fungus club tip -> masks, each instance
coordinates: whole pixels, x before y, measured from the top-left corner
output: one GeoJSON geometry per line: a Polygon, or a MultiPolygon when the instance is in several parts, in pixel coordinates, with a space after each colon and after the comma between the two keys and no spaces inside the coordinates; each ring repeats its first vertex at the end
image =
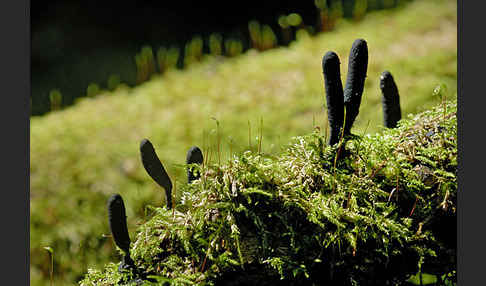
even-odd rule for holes
{"type": "Polygon", "coordinates": [[[382,91],[383,96],[387,98],[390,98],[390,96],[395,97],[399,96],[398,95],[398,90],[393,77],[391,73],[389,71],[385,70],[386,71],[383,71],[380,77],[380,88],[382,91]]]}
{"type": "Polygon", "coordinates": [[[350,63],[352,59],[357,60],[366,60],[367,63],[368,54],[368,50],[367,43],[364,39],[358,39],[353,42],[350,53],[350,63]]]}
{"type": "Polygon", "coordinates": [[[391,76],[391,74],[388,70],[384,70],[381,75],[380,79],[382,80],[386,78],[391,76]]]}
{"type": "Polygon", "coordinates": [[[124,203],[122,197],[118,194],[113,194],[108,200],[108,209],[109,225],[115,242],[117,246],[121,248],[125,253],[129,252],[130,239],[128,234],[128,230],[126,220],[126,213],[124,203]]]}
{"type": "Polygon", "coordinates": [[[339,58],[336,53],[332,51],[329,51],[323,56],[322,63],[323,72],[325,73],[330,70],[329,69],[328,67],[332,67],[339,66],[340,64],[339,58]]]}
{"type": "MultiPolygon", "coordinates": [[[[354,95],[356,91],[362,91],[367,70],[368,58],[368,49],[366,41],[362,39],[358,39],[354,41],[350,51],[349,57],[348,68],[348,73],[346,85],[345,89],[349,90],[347,95],[345,90],[345,95],[352,96],[354,95]]],[[[361,96],[361,94],[358,95],[361,96]]]]}
{"type": "Polygon", "coordinates": [[[199,147],[195,146],[194,146],[190,148],[187,153],[186,162],[188,164],[196,163],[198,164],[202,164],[203,162],[203,156],[202,152],[199,147]]]}
{"type": "Polygon", "coordinates": [[[367,42],[363,39],[361,38],[356,39],[353,43],[353,46],[362,46],[366,47],[367,46],[367,42]]]}
{"type": "Polygon", "coordinates": [[[153,149],[153,145],[151,143],[148,139],[145,138],[141,141],[140,146],[140,151],[144,152],[145,151],[151,149],[153,149]]]}
{"type": "Polygon", "coordinates": [[[380,77],[380,87],[382,91],[387,88],[390,87],[395,86],[395,84],[394,79],[392,75],[389,71],[385,70],[386,71],[383,71],[380,77]]]}
{"type": "Polygon", "coordinates": [[[116,193],[117,194],[113,194],[112,197],[111,195],[108,201],[109,206],[110,205],[116,201],[120,201],[123,202],[123,200],[120,194],[116,193]]]}

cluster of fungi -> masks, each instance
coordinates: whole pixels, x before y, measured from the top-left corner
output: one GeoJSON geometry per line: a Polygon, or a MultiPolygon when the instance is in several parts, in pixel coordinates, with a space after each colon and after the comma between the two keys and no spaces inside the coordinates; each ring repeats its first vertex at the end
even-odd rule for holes
{"type": "MultiPolygon", "coordinates": [[[[341,81],[339,56],[333,51],[326,52],[322,60],[327,107],[328,120],[330,127],[329,145],[334,145],[348,138],[351,133],[351,128],[359,112],[366,77],[368,61],[368,49],[366,41],[362,39],[356,39],[353,44],[349,56],[347,77],[344,90],[341,81]]],[[[115,244],[125,253],[119,268],[119,272],[128,271],[135,275],[137,281],[147,280],[152,281],[148,274],[138,270],[130,256],[130,238],[128,232],[124,202],[120,194],[114,194],[108,200],[108,210],[109,224],[115,244]]],[[[146,171],[153,180],[165,190],[166,206],[170,210],[175,207],[172,197],[172,183],[151,142],[147,139],[143,139],[140,144],[141,161],[146,171]]],[[[384,126],[388,128],[395,128],[401,117],[398,89],[390,72],[385,70],[380,76],[380,87],[382,94],[382,102],[384,126]]],[[[194,164],[203,164],[203,153],[196,145],[188,150],[186,159],[187,169],[187,179],[188,185],[201,177],[198,169],[194,169],[194,164]]]]}

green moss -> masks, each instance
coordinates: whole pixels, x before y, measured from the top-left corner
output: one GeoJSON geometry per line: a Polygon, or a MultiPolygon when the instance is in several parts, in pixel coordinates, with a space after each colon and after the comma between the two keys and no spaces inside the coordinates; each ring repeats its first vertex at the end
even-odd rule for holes
{"type": "MultiPolygon", "coordinates": [[[[313,282],[337,285],[382,285],[405,281],[419,271],[439,275],[454,272],[456,263],[455,240],[456,230],[450,223],[455,223],[457,184],[457,138],[456,101],[451,101],[430,110],[400,121],[398,128],[384,130],[376,135],[354,136],[347,140],[344,151],[338,151],[339,146],[325,146],[326,139],[318,132],[294,138],[283,153],[275,157],[248,151],[221,165],[202,166],[202,177],[189,185],[180,186],[181,199],[175,210],[151,207],[153,214],[150,220],[140,226],[131,248],[132,257],[140,269],[172,285],[209,284],[227,283],[226,278],[231,276],[232,282],[253,279],[286,282],[297,285],[313,282]]],[[[110,263],[101,275],[99,271],[88,273],[80,285],[115,285],[108,282],[121,278],[110,263]]]]}

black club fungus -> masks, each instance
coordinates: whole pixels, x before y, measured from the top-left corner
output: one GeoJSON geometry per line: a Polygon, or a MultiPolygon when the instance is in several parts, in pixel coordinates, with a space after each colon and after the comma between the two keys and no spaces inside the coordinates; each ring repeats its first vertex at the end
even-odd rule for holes
{"type": "Polygon", "coordinates": [[[141,159],[144,167],[150,177],[162,187],[163,187],[166,193],[167,207],[170,209],[172,206],[172,197],[171,193],[172,187],[172,183],[164,167],[159,159],[151,142],[147,139],[142,139],[140,146],[141,159]]]}

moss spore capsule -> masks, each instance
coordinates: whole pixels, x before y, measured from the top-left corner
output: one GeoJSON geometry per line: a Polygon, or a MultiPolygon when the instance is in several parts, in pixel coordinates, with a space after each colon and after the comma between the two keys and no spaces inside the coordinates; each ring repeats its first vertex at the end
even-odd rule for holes
{"type": "Polygon", "coordinates": [[[151,142],[147,139],[142,139],[140,146],[140,150],[142,163],[149,176],[162,187],[163,187],[166,193],[167,207],[170,209],[172,206],[172,197],[171,193],[172,187],[172,183],[163,165],[159,159],[151,142]]]}
{"type": "Polygon", "coordinates": [[[382,94],[382,99],[383,115],[384,125],[388,128],[395,128],[398,122],[401,118],[401,110],[398,89],[392,75],[389,71],[385,70],[380,77],[380,87],[382,94]]]}
{"type": "Polygon", "coordinates": [[[346,114],[344,135],[349,135],[353,124],[358,114],[365,83],[368,63],[368,49],[366,41],[362,39],[356,39],[353,43],[349,56],[347,78],[344,90],[344,103],[346,107],[346,114]]]}
{"type": "Polygon", "coordinates": [[[344,110],[343,89],[340,74],[340,63],[339,58],[335,52],[329,51],[324,56],[322,62],[322,66],[324,78],[329,126],[330,124],[330,134],[329,145],[333,145],[339,142],[340,134],[343,125],[344,115],[344,110]]]}
{"type": "MultiPolygon", "coordinates": [[[[203,154],[201,150],[197,146],[193,146],[188,150],[186,158],[186,164],[202,164],[203,162],[203,154]]],[[[188,181],[189,185],[192,181],[199,179],[200,175],[198,171],[195,175],[194,172],[194,168],[192,167],[188,167],[187,174],[188,181]]]]}

